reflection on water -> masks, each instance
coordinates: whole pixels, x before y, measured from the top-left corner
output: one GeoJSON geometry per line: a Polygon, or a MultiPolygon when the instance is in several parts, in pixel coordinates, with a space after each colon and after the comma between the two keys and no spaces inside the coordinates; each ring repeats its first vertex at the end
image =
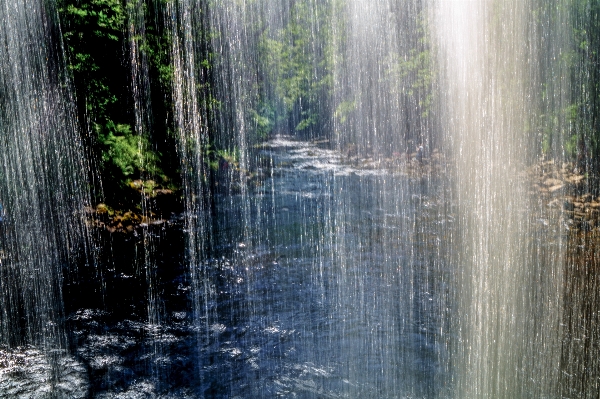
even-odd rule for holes
{"type": "Polygon", "coordinates": [[[309,144],[279,141],[266,148],[263,155],[272,158],[276,169],[263,171],[266,178],[249,196],[225,195],[215,197],[215,245],[211,257],[196,267],[205,278],[200,287],[200,320],[194,321],[191,310],[192,292],[183,256],[185,234],[177,222],[149,228],[154,240],[157,267],[155,271],[144,269],[143,234],[136,237],[112,236],[105,241],[103,266],[99,272],[81,271],[80,279],[69,286],[66,294],[75,353],[88,370],[94,397],[144,397],[156,395],[175,397],[253,398],[258,397],[431,397],[443,395],[450,380],[448,353],[449,290],[451,275],[445,243],[454,228],[445,186],[435,178],[413,177],[381,170],[361,171],[344,163],[344,157],[309,144]],[[147,324],[147,281],[155,281],[159,324],[147,324]],[[156,273],[151,279],[145,273],[156,273]]]}
{"type": "MultiPolygon", "coordinates": [[[[335,153],[323,151],[312,145],[290,143],[265,148],[265,155],[272,158],[276,169],[263,171],[266,179],[248,195],[219,195],[215,199],[214,247],[209,257],[196,267],[204,279],[200,287],[200,320],[193,319],[194,294],[184,256],[185,234],[177,217],[164,225],[148,226],[145,235],[107,235],[102,241],[102,261],[98,270],[84,265],[67,279],[64,291],[73,358],[60,353],[59,369],[44,368],[44,355],[28,347],[11,352],[0,350],[0,394],[19,392],[26,397],[34,390],[61,387],[68,397],[129,398],[163,397],[172,398],[244,398],[267,397],[338,398],[374,397],[381,398],[455,398],[457,349],[462,344],[452,320],[460,314],[456,291],[460,289],[456,265],[457,224],[447,183],[439,176],[412,176],[379,169],[360,174],[335,153]],[[156,268],[147,268],[144,237],[152,237],[156,268]],[[156,285],[152,288],[155,324],[148,323],[148,281],[156,285]]],[[[525,243],[532,267],[525,275],[531,319],[520,339],[527,348],[522,361],[524,376],[538,375],[539,381],[522,381],[518,388],[525,396],[539,394],[540,380],[560,369],[561,381],[543,381],[543,391],[565,397],[591,397],[597,390],[597,253],[588,237],[569,247],[563,316],[546,313],[560,308],[537,299],[561,300],[546,267],[560,242],[560,232],[551,215],[531,216],[538,229],[525,243]],[[562,331],[548,323],[558,318],[563,321],[562,349],[552,346],[562,331]],[[547,357],[537,349],[542,347],[553,356],[547,357]]]]}
{"type": "Polygon", "coordinates": [[[443,185],[423,177],[413,179],[380,170],[363,173],[345,164],[338,154],[309,145],[278,141],[272,144],[268,152],[279,168],[250,199],[250,230],[234,221],[242,220],[242,197],[223,197],[218,199],[218,243],[224,244],[216,251],[226,257],[218,265],[222,271],[211,298],[208,325],[213,326],[207,339],[219,353],[204,371],[213,389],[224,397],[297,394],[303,397],[430,397],[440,393],[448,379],[446,355],[448,265],[444,263],[444,240],[452,222],[444,207],[446,200],[443,185]]]}
{"type": "Polygon", "coordinates": [[[45,353],[32,347],[18,347],[11,350],[0,348],[0,397],[17,399],[61,397],[70,398],[85,398],[88,392],[88,380],[83,365],[74,358],[70,356],[63,350],[54,350],[49,353],[45,353]]]}

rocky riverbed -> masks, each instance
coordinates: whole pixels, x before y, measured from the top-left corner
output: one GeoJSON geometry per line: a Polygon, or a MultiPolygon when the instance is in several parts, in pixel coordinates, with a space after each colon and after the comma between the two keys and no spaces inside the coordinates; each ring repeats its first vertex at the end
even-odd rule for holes
{"type": "Polygon", "coordinates": [[[103,203],[99,203],[94,207],[86,208],[86,219],[89,226],[113,233],[136,234],[139,229],[154,225],[160,225],[172,223],[179,220],[183,208],[180,191],[162,187],[151,181],[134,180],[129,184],[130,196],[134,198],[139,198],[139,203],[134,204],[113,206],[103,203]]]}
{"type": "MultiPolygon", "coordinates": [[[[253,170],[241,174],[239,165],[229,165],[221,171],[221,165],[214,173],[212,184],[216,193],[228,195],[240,192],[236,188],[243,184],[258,186],[277,169],[290,167],[320,170],[342,175],[347,174],[384,173],[405,175],[410,178],[425,178],[438,177],[449,173],[448,158],[440,151],[436,149],[421,154],[417,151],[396,153],[381,158],[369,152],[360,156],[350,148],[339,151],[331,150],[328,141],[301,142],[286,136],[280,136],[255,148],[257,161],[253,170]],[[290,161],[278,163],[274,161],[280,151],[288,152],[290,161]]],[[[600,231],[600,196],[591,190],[593,178],[579,171],[572,162],[559,163],[553,160],[541,160],[531,167],[521,176],[529,187],[529,192],[533,199],[537,199],[548,212],[548,216],[563,221],[571,231],[600,231]]],[[[143,212],[140,206],[129,209],[114,209],[102,202],[87,210],[89,225],[113,233],[135,234],[139,229],[150,226],[180,222],[183,204],[180,192],[163,188],[150,184],[151,190],[144,181],[133,181],[130,188],[139,194],[146,204],[143,212]]]]}
{"type": "Polygon", "coordinates": [[[574,164],[570,162],[559,164],[553,160],[546,160],[538,163],[528,170],[527,177],[531,182],[530,194],[538,197],[542,204],[564,221],[569,229],[575,231],[598,231],[600,227],[600,197],[592,191],[592,177],[577,170],[574,164]]]}

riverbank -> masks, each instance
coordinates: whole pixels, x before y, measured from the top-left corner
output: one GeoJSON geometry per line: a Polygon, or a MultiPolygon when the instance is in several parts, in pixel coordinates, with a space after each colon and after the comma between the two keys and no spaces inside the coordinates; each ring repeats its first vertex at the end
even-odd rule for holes
{"type": "Polygon", "coordinates": [[[139,229],[145,228],[150,225],[161,225],[176,222],[183,211],[182,194],[179,190],[168,189],[157,185],[152,181],[135,180],[130,183],[128,189],[128,197],[140,199],[137,203],[124,204],[111,205],[100,203],[86,209],[87,224],[92,228],[108,231],[109,233],[136,234],[139,229]]]}
{"type": "MultiPolygon", "coordinates": [[[[327,172],[341,175],[356,174],[386,173],[420,179],[444,176],[449,173],[448,160],[441,151],[434,149],[429,153],[410,152],[396,153],[386,157],[376,157],[372,152],[359,157],[351,148],[343,151],[332,150],[329,141],[302,142],[287,136],[279,136],[253,148],[255,164],[249,171],[242,173],[239,166],[231,161],[222,162],[212,171],[211,188],[216,195],[229,195],[241,192],[243,187],[261,186],[266,178],[283,169],[290,168],[327,172]],[[284,161],[281,156],[282,152],[287,154],[284,161]]],[[[542,205],[541,218],[560,220],[570,231],[600,231],[600,198],[592,193],[593,181],[600,181],[600,177],[594,178],[579,172],[571,162],[559,164],[553,160],[540,160],[521,175],[514,177],[525,179],[531,197],[542,205]]],[[[155,184],[138,180],[130,183],[131,197],[140,199],[140,203],[129,206],[112,207],[103,203],[87,210],[88,225],[112,233],[133,234],[150,225],[160,225],[180,222],[184,208],[183,193],[179,190],[166,189],[155,184]]]]}
{"type": "Polygon", "coordinates": [[[575,231],[600,232],[600,198],[593,193],[593,181],[598,181],[599,177],[579,172],[573,163],[567,162],[560,164],[553,160],[542,160],[528,170],[526,177],[531,181],[530,194],[536,197],[550,212],[554,212],[565,224],[568,229],[575,231]]]}

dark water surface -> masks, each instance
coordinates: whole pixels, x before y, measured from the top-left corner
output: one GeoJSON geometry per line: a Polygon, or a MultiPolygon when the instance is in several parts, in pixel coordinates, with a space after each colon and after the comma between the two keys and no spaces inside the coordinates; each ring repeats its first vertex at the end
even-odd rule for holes
{"type": "Polygon", "coordinates": [[[445,208],[448,201],[442,183],[424,176],[409,177],[380,170],[364,170],[345,165],[337,154],[308,144],[274,141],[264,154],[272,159],[277,167],[265,171],[264,182],[243,193],[216,196],[214,249],[208,260],[195,268],[201,277],[198,292],[194,293],[184,257],[185,233],[178,222],[149,227],[145,236],[113,236],[104,241],[102,268],[79,279],[65,290],[74,353],[86,370],[92,397],[206,397],[223,398],[298,397],[302,398],[347,397],[431,397],[442,395],[449,379],[448,344],[449,297],[447,292],[450,279],[444,242],[452,231],[453,216],[445,208]],[[192,310],[193,295],[199,295],[200,309],[192,310]],[[147,312],[153,312],[154,323],[148,323],[147,312]],[[148,266],[147,250],[154,261],[148,266]]]}
{"type": "MultiPolygon", "coordinates": [[[[89,397],[100,398],[359,398],[455,398],[457,369],[477,375],[495,373],[494,363],[475,371],[463,342],[461,326],[488,334],[486,324],[467,324],[468,311],[456,305],[466,297],[459,275],[460,229],[447,181],[413,165],[411,174],[350,164],[338,154],[308,143],[291,142],[281,138],[270,142],[261,153],[276,166],[263,170],[261,184],[250,184],[246,192],[221,193],[215,196],[210,251],[198,265],[186,259],[185,215],[173,215],[172,220],[138,229],[133,235],[108,234],[99,240],[101,258],[98,266],[81,266],[75,270],[64,270],[63,296],[71,351],[42,352],[32,347],[0,351],[0,397],[31,398],[89,397]]],[[[560,245],[560,228],[541,213],[532,212],[533,231],[525,246],[532,265],[523,275],[524,313],[514,316],[525,320],[514,340],[525,352],[503,354],[523,358],[523,376],[506,382],[512,392],[546,398],[563,391],[565,397],[582,397],[597,390],[594,335],[597,330],[594,281],[596,251],[585,243],[568,253],[563,317],[559,315],[562,289],[547,267],[560,245]]],[[[495,286],[484,276],[476,284],[495,286]]]]}

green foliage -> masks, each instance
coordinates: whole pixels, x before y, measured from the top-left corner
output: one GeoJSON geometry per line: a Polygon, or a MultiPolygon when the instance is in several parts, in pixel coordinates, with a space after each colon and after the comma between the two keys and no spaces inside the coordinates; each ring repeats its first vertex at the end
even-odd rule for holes
{"type": "Polygon", "coordinates": [[[330,47],[332,43],[329,20],[331,4],[327,1],[316,4],[308,1],[297,1],[292,3],[288,22],[283,28],[275,32],[265,29],[260,37],[259,52],[265,63],[266,78],[272,87],[271,106],[264,106],[267,101],[262,102],[261,112],[255,113],[264,118],[259,125],[262,129],[275,127],[278,123],[285,122],[292,125],[296,131],[303,131],[314,127],[322,120],[325,101],[332,93],[332,63],[330,47]],[[319,30],[315,31],[310,28],[319,25],[319,30]]]}
{"type": "Polygon", "coordinates": [[[115,124],[111,122],[104,126],[96,125],[95,129],[97,133],[99,142],[102,146],[102,158],[103,168],[108,171],[112,177],[124,181],[127,179],[138,178],[143,174],[154,176],[161,175],[162,171],[158,165],[160,156],[161,155],[151,150],[148,140],[144,137],[133,134],[129,125],[121,124],[115,124]]]}
{"type": "Polygon", "coordinates": [[[572,136],[568,137],[564,144],[567,155],[573,158],[577,157],[579,166],[588,166],[597,171],[600,171],[600,3],[592,0],[572,0],[567,3],[570,9],[572,28],[572,41],[568,55],[568,68],[572,72],[571,91],[572,104],[569,111],[570,121],[573,128],[572,136]]]}
{"type": "Polygon", "coordinates": [[[207,145],[204,150],[203,154],[208,161],[209,166],[213,171],[217,171],[219,167],[219,163],[222,159],[228,162],[233,167],[239,166],[240,152],[238,147],[231,149],[217,149],[212,145],[207,145]]]}
{"type": "Polygon", "coordinates": [[[155,178],[159,181],[177,181],[179,164],[172,126],[172,101],[173,67],[170,58],[172,43],[172,32],[164,27],[161,0],[139,2],[122,0],[59,0],[59,12],[69,69],[75,87],[79,117],[83,130],[90,131],[84,137],[92,155],[98,161],[103,193],[109,198],[119,200],[127,190],[122,191],[131,179],[148,179],[155,178]],[[134,94],[132,87],[140,82],[132,82],[131,60],[143,62],[145,87],[134,94]],[[133,131],[136,103],[150,106],[144,110],[146,118],[143,122],[144,137],[133,131]],[[161,143],[161,152],[154,151],[150,136],[154,142],[161,143]]]}
{"type": "MultiPolygon", "coordinates": [[[[62,3],[60,10],[64,15],[63,21],[68,21],[68,26],[87,26],[91,35],[113,41],[119,41],[126,20],[125,11],[120,0],[91,0],[84,2],[70,3],[66,1],[62,3]]],[[[76,40],[84,40],[87,38],[82,34],[74,37],[76,32],[69,30],[64,32],[64,38],[69,41],[76,40]]]]}
{"type": "Polygon", "coordinates": [[[239,147],[238,149],[237,147],[233,149],[223,149],[217,150],[215,151],[217,159],[222,158],[232,164],[236,164],[239,163],[240,155],[239,147]]]}
{"type": "Polygon", "coordinates": [[[546,113],[539,115],[536,124],[542,140],[541,147],[542,153],[551,157],[556,150],[572,159],[577,155],[579,139],[579,135],[576,126],[580,122],[579,107],[577,104],[571,104],[561,110],[550,110],[546,113]]]}
{"type": "MultiPolygon", "coordinates": [[[[59,11],[63,25],[63,37],[69,57],[69,68],[75,77],[78,94],[85,96],[80,102],[86,112],[96,116],[106,115],[118,102],[118,93],[112,88],[114,79],[108,72],[119,72],[126,17],[125,10],[120,0],[91,0],[83,2],[68,0],[64,0],[60,3],[59,11]]],[[[117,84],[123,84],[120,78],[117,84]]]]}
{"type": "Polygon", "coordinates": [[[356,106],[356,101],[354,100],[348,100],[346,101],[342,101],[338,106],[335,111],[334,115],[338,120],[339,122],[343,124],[345,123],[347,119],[349,114],[355,110],[356,106]]]}
{"type": "Polygon", "coordinates": [[[403,95],[415,98],[421,113],[422,117],[427,117],[431,111],[433,103],[434,93],[435,70],[433,60],[431,48],[429,43],[428,30],[425,23],[426,17],[420,15],[419,20],[419,43],[418,47],[409,49],[407,53],[403,54],[396,52],[390,54],[388,61],[387,77],[396,87],[400,87],[404,89],[403,95]]]}
{"type": "MultiPolygon", "coordinates": [[[[144,24],[144,35],[139,35],[131,39],[138,42],[140,52],[148,61],[150,68],[153,69],[158,79],[158,86],[164,91],[171,91],[174,75],[174,68],[170,58],[170,54],[173,44],[173,40],[171,32],[153,24],[144,24]]],[[[148,14],[148,6],[145,2],[143,5],[144,15],[148,14]]],[[[145,19],[151,19],[148,15],[145,19]]]]}
{"type": "Polygon", "coordinates": [[[302,117],[299,123],[296,125],[295,130],[298,131],[302,131],[308,128],[317,124],[318,118],[317,114],[313,112],[307,111],[305,111],[300,114],[302,117]]]}
{"type": "Polygon", "coordinates": [[[571,135],[571,136],[567,138],[564,144],[565,153],[569,158],[573,159],[576,157],[578,146],[578,136],[576,135],[571,135]]]}
{"type": "Polygon", "coordinates": [[[258,139],[266,139],[268,135],[273,129],[275,125],[275,112],[272,106],[266,103],[262,103],[258,110],[250,109],[251,116],[255,126],[256,135],[258,139]]]}

